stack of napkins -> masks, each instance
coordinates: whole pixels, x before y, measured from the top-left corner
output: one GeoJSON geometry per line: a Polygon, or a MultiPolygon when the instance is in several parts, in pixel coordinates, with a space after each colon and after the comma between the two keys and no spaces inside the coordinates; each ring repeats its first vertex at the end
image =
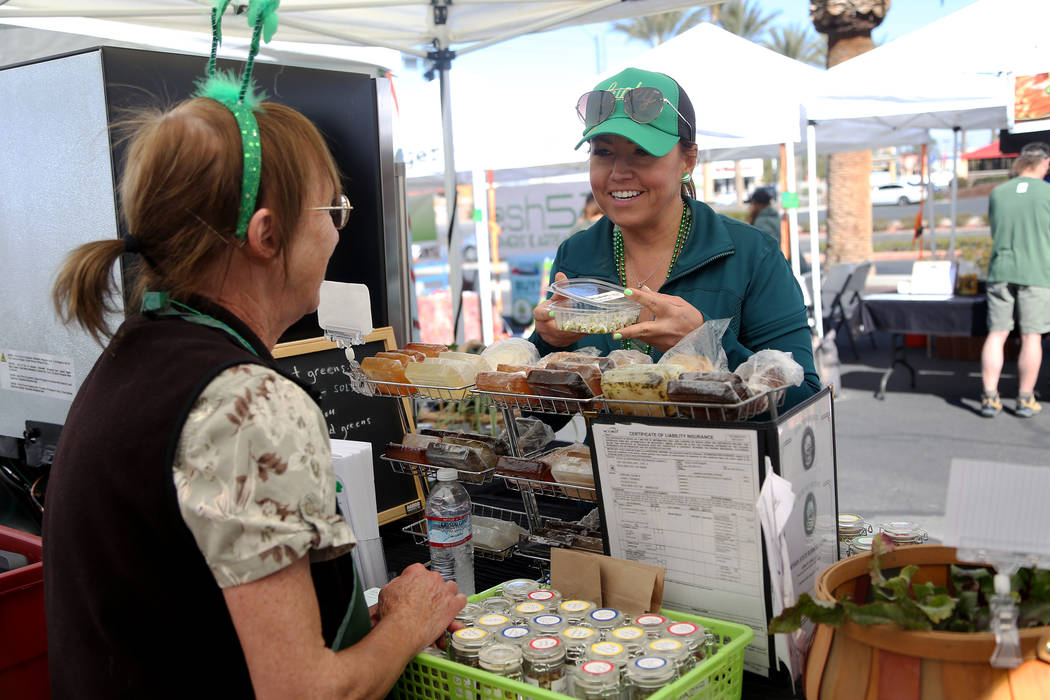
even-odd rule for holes
{"type": "Polygon", "coordinates": [[[337,500],[340,510],[351,526],[357,539],[355,551],[355,560],[364,588],[381,587],[388,582],[386,563],[379,531],[371,443],[332,439],[331,444],[332,460],[337,483],[337,500]]]}

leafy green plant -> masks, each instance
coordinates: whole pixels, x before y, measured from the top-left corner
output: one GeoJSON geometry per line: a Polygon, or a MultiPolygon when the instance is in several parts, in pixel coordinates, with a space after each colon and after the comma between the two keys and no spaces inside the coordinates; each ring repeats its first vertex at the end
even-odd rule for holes
{"type": "MultiPolygon", "coordinates": [[[[869,573],[871,580],[871,600],[859,603],[847,598],[833,602],[817,601],[804,592],[797,603],[770,621],[769,634],[792,632],[800,628],[804,617],[818,624],[837,626],[848,619],[862,626],[881,624],[895,624],[905,629],[965,632],[988,631],[990,616],[989,599],[994,594],[993,573],[989,568],[951,566],[949,587],[937,586],[931,583],[913,584],[912,579],[919,570],[919,566],[911,565],[901,568],[897,574],[887,578],[880,565],[880,556],[895,548],[890,541],[881,535],[875,537],[869,573]]],[[[1050,570],[1022,569],[1011,578],[1012,595],[1019,606],[1018,628],[1050,625],[1050,570]]]]}

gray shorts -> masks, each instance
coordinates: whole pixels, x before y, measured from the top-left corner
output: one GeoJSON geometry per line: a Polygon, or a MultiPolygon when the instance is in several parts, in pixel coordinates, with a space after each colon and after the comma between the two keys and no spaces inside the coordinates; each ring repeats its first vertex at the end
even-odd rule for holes
{"type": "Polygon", "coordinates": [[[1044,334],[1050,332],[1050,287],[1028,286],[1005,282],[992,282],[987,284],[987,323],[990,331],[1010,331],[1014,329],[1016,319],[1020,334],[1044,334]]]}

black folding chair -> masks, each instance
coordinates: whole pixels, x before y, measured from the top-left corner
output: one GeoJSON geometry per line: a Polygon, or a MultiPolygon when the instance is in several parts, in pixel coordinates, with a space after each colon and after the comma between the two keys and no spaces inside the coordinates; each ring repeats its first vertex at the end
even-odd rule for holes
{"type": "MultiPolygon", "coordinates": [[[[859,356],[855,343],[855,339],[870,332],[865,325],[862,312],[862,300],[861,293],[865,288],[872,265],[871,261],[855,264],[839,264],[828,269],[827,287],[822,287],[822,297],[825,329],[833,328],[838,332],[846,325],[851,349],[858,360],[859,356]]],[[[873,334],[871,340],[873,348],[876,346],[873,334]]]]}

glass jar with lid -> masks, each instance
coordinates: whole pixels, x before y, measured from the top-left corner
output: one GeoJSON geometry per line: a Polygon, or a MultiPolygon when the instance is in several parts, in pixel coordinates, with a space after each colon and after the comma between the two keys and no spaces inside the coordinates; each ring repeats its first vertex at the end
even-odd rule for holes
{"type": "Polygon", "coordinates": [[[561,616],[547,613],[532,617],[529,622],[529,626],[537,635],[556,636],[569,625],[561,616]]]}
{"type": "Polygon", "coordinates": [[[649,613],[640,615],[635,619],[633,625],[642,629],[651,640],[662,636],[669,621],[666,617],[658,614],[649,613]]]}
{"type": "Polygon", "coordinates": [[[640,627],[634,626],[624,626],[614,629],[606,636],[609,640],[615,642],[624,646],[629,656],[635,656],[640,655],[642,651],[642,647],[646,640],[646,634],[640,627]]]}
{"type": "Polygon", "coordinates": [[[669,623],[665,631],[668,638],[681,640],[697,661],[702,660],[708,656],[707,647],[707,631],[701,626],[691,622],[683,621],[669,623]]]}
{"type": "Polygon", "coordinates": [[[542,603],[535,601],[526,600],[517,604],[512,611],[511,616],[515,624],[523,624],[530,620],[531,618],[548,612],[547,606],[542,603]]]}
{"type": "Polygon", "coordinates": [[[533,637],[522,648],[524,663],[523,669],[525,682],[553,692],[562,693],[566,690],[567,683],[565,664],[566,656],[566,647],[559,638],[547,636],[533,637]]]}
{"type": "Polygon", "coordinates": [[[525,625],[508,625],[500,630],[497,639],[502,643],[521,646],[533,635],[529,627],[525,625]]]}
{"type": "Polygon", "coordinates": [[[855,514],[840,514],[838,517],[838,530],[839,552],[840,558],[848,556],[849,545],[849,541],[859,536],[872,533],[872,526],[860,516],[855,514]]]}
{"type": "Polygon", "coordinates": [[[584,621],[589,613],[597,607],[593,602],[576,599],[569,599],[562,602],[558,607],[558,614],[565,618],[570,625],[576,625],[584,621]]]}
{"type": "Polygon", "coordinates": [[[667,684],[675,680],[679,674],[673,662],[669,659],[661,656],[651,655],[636,658],[629,662],[626,668],[625,679],[626,699],[631,700],[643,700],[654,694],[667,684]]]}
{"type": "Polygon", "coordinates": [[[590,660],[572,670],[572,694],[581,700],[604,700],[619,698],[621,690],[620,671],[617,665],[603,660],[590,660]]]}
{"type": "Polygon", "coordinates": [[[494,636],[505,627],[511,624],[510,619],[505,615],[497,613],[487,613],[478,617],[475,622],[475,627],[484,629],[494,636]]]}
{"type": "Polygon", "coordinates": [[[478,604],[485,613],[493,613],[505,615],[510,615],[512,604],[505,598],[498,596],[492,596],[481,600],[478,604]]]}
{"type": "Polygon", "coordinates": [[[477,617],[483,614],[481,607],[477,604],[473,603],[467,603],[454,618],[457,621],[467,626],[473,626],[477,617]]]}
{"type": "Polygon", "coordinates": [[[524,601],[529,593],[539,589],[540,585],[536,580],[522,578],[505,581],[501,586],[501,593],[502,597],[508,600],[512,605],[524,601]]]}
{"type": "Polygon", "coordinates": [[[593,628],[584,626],[570,626],[563,630],[559,635],[565,645],[566,653],[566,659],[571,663],[576,663],[585,657],[586,651],[592,643],[600,642],[600,633],[593,628]]]}
{"type": "Polygon", "coordinates": [[[523,681],[523,655],[521,647],[496,642],[482,647],[478,653],[479,669],[518,681],[523,681]]]}
{"type": "Polygon", "coordinates": [[[607,636],[608,632],[624,624],[624,614],[618,610],[611,608],[596,608],[590,612],[585,621],[599,631],[603,636],[607,636]]]}
{"type": "Polygon", "coordinates": [[[848,548],[847,552],[848,556],[872,551],[874,535],[861,535],[850,540],[848,544],[848,548]]]}
{"type": "Polygon", "coordinates": [[[480,668],[478,656],[480,650],[491,643],[492,637],[487,630],[475,627],[461,629],[454,632],[451,639],[451,657],[453,661],[476,668],[480,668]]]}
{"type": "Polygon", "coordinates": [[[527,601],[544,604],[547,610],[553,613],[558,613],[558,608],[562,601],[562,596],[557,590],[551,589],[541,589],[528,594],[527,601]]]}
{"type": "Polygon", "coordinates": [[[691,654],[687,645],[681,640],[668,637],[662,637],[649,642],[643,650],[644,655],[665,657],[672,661],[680,674],[684,674],[693,668],[696,663],[695,657],[691,654]]]}
{"type": "Polygon", "coordinates": [[[879,527],[880,531],[897,545],[918,544],[925,542],[928,538],[928,534],[925,530],[915,523],[906,521],[893,521],[891,522],[881,523],[879,527]]]}
{"type": "Polygon", "coordinates": [[[618,668],[622,668],[626,663],[629,657],[628,652],[624,645],[613,641],[601,641],[590,645],[586,653],[587,660],[603,660],[615,664],[618,668]]]}

